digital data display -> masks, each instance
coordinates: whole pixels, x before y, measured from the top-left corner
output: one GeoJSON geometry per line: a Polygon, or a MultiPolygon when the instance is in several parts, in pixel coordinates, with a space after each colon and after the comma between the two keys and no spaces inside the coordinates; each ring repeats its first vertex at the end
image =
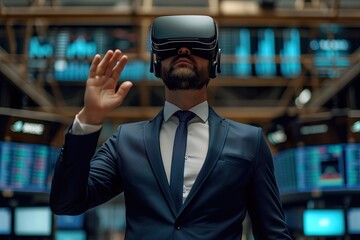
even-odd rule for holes
{"type": "Polygon", "coordinates": [[[347,211],[347,229],[349,234],[353,234],[360,235],[360,208],[349,208],[347,211]]]}
{"type": "Polygon", "coordinates": [[[6,207],[0,207],[0,235],[10,235],[12,232],[12,211],[10,208],[6,207]]]}
{"type": "Polygon", "coordinates": [[[56,230],[55,235],[55,240],[86,240],[87,238],[86,232],[82,230],[56,230]]]}
{"type": "MultiPolygon", "coordinates": [[[[288,78],[294,78],[300,76],[304,70],[301,61],[301,56],[310,56],[317,77],[324,78],[339,78],[352,64],[351,56],[359,46],[359,31],[358,27],[336,24],[322,24],[316,27],[300,26],[289,27],[285,26],[242,26],[236,27],[223,25],[219,25],[219,45],[222,51],[222,71],[221,76],[233,76],[243,78],[255,77],[266,78],[281,76],[288,78]]],[[[46,70],[45,79],[52,79],[53,75],[57,81],[64,81],[77,82],[86,80],[91,60],[96,53],[103,54],[108,50],[118,48],[127,54],[138,54],[142,48],[139,34],[137,27],[126,23],[122,25],[74,25],[62,26],[50,25],[45,31],[40,33],[34,28],[34,33],[29,40],[29,44],[25,44],[22,32],[26,31],[26,25],[15,25],[17,53],[22,54],[27,51],[29,57],[28,62],[29,78],[38,79],[40,74],[46,70]],[[28,46],[27,50],[22,46],[28,46]]],[[[152,80],[156,79],[149,71],[149,63],[142,59],[136,60],[131,59],[124,70],[124,79],[133,80],[152,80]],[[135,67],[138,71],[132,71],[135,67]]],[[[6,30],[5,26],[0,26],[0,32],[5,34],[0,35],[0,46],[10,53],[8,39],[2,36],[6,36],[6,30]]]]}
{"type": "MultiPolygon", "coordinates": [[[[74,82],[81,81],[85,82],[87,78],[91,62],[96,53],[103,55],[109,50],[120,49],[127,54],[137,53],[138,49],[138,38],[134,27],[128,26],[74,26],[62,27],[50,26],[47,34],[41,36],[36,34],[31,37],[28,50],[30,61],[28,61],[29,74],[31,78],[38,79],[40,70],[50,69],[49,73],[54,75],[55,80],[60,81],[67,81],[74,82]],[[50,67],[47,59],[52,59],[50,67]]],[[[131,59],[126,66],[121,77],[128,80],[153,79],[152,75],[149,71],[150,67],[149,63],[139,60],[135,60],[131,59]]]]}
{"type": "Polygon", "coordinates": [[[82,229],[84,225],[84,214],[80,214],[82,215],[74,215],[76,216],[70,215],[60,215],[56,216],[56,228],[59,229],[82,229]]]}
{"type": "Polygon", "coordinates": [[[52,236],[53,220],[52,213],[49,207],[43,206],[45,207],[39,206],[34,206],[32,207],[16,207],[14,210],[14,231],[16,236],[52,236]]]}
{"type": "Polygon", "coordinates": [[[276,75],[275,52],[275,34],[274,30],[270,28],[265,28],[267,29],[259,29],[257,32],[257,38],[258,36],[257,44],[257,48],[255,54],[256,57],[255,70],[257,76],[266,76],[270,77],[276,75]]]}
{"type": "Polygon", "coordinates": [[[46,192],[49,190],[50,186],[54,162],[56,161],[56,155],[59,150],[45,145],[24,143],[4,142],[0,142],[0,189],[7,190],[38,192],[46,192]]]}
{"type": "Polygon", "coordinates": [[[280,152],[273,157],[275,174],[277,183],[281,194],[297,193],[297,180],[295,158],[295,153],[294,149],[289,149],[280,152]]]}
{"type": "Polygon", "coordinates": [[[220,29],[219,34],[219,46],[224,56],[233,55],[235,60],[232,62],[222,61],[222,76],[231,76],[248,77],[257,76],[262,78],[266,78],[278,76],[282,76],[290,78],[300,76],[302,69],[300,59],[302,53],[306,52],[305,48],[302,44],[303,40],[300,33],[305,30],[298,28],[263,28],[251,27],[235,28],[225,27],[220,29]],[[278,55],[280,62],[276,60],[278,55]]]}
{"type": "Polygon", "coordinates": [[[9,116],[5,126],[4,133],[5,137],[10,138],[12,142],[24,142],[42,144],[46,145],[50,143],[53,139],[62,123],[57,121],[49,120],[43,120],[27,118],[15,116],[9,116]]]}
{"type": "Polygon", "coordinates": [[[289,194],[318,191],[358,190],[360,186],[360,143],[350,143],[348,144],[338,144],[318,145],[287,149],[274,154],[273,158],[274,166],[274,171],[280,193],[284,195],[289,194]]]}
{"type": "Polygon", "coordinates": [[[298,148],[296,150],[296,166],[298,190],[311,192],[315,189],[323,189],[321,190],[343,188],[345,187],[345,170],[343,145],[339,144],[330,145],[310,146],[298,148]]]}
{"type": "MultiPolygon", "coordinates": [[[[354,33],[359,29],[333,25],[323,25],[314,30],[307,27],[239,27],[220,26],[219,35],[219,46],[222,51],[222,59],[221,63],[222,71],[221,76],[232,76],[244,78],[254,77],[267,78],[279,76],[293,78],[300,76],[303,71],[301,60],[302,55],[313,54],[314,58],[313,64],[319,77],[338,77],[351,63],[350,56],[359,46],[359,37],[354,33]]],[[[50,26],[45,34],[37,34],[35,30],[30,40],[28,52],[29,58],[28,64],[29,78],[38,79],[40,74],[46,70],[45,78],[50,79],[52,75],[58,81],[64,81],[77,82],[86,80],[91,62],[96,53],[103,55],[107,50],[119,48],[126,54],[138,54],[141,47],[136,27],[128,25],[122,26],[50,26]]],[[[121,77],[128,80],[152,80],[156,79],[149,71],[149,61],[130,59],[121,77]]],[[[151,53],[147,48],[147,54],[151,53]]]]}
{"type": "Polygon", "coordinates": [[[304,233],[305,236],[339,236],[345,234],[345,222],[344,211],[341,209],[308,209],[304,211],[303,219],[304,233]]]}
{"type": "Polygon", "coordinates": [[[346,170],[347,176],[346,176],[348,188],[352,189],[356,189],[358,190],[360,186],[360,143],[356,143],[358,144],[347,144],[345,149],[346,157],[346,170]]]}
{"type": "Polygon", "coordinates": [[[238,76],[243,78],[256,76],[262,78],[267,78],[277,76],[281,76],[291,78],[299,76],[303,70],[301,60],[302,55],[312,54],[314,59],[313,64],[318,77],[327,78],[338,78],[351,64],[350,56],[359,46],[359,34],[352,34],[359,31],[356,28],[346,27],[334,24],[324,24],[315,29],[311,29],[304,27],[295,27],[291,28],[283,27],[242,27],[238,28],[230,27],[221,27],[219,33],[219,43],[224,59],[228,56],[234,56],[234,58],[227,59],[222,61],[222,76],[238,76]]]}
{"type": "Polygon", "coordinates": [[[358,47],[359,45],[353,42],[350,36],[347,32],[348,30],[339,26],[340,25],[332,24],[327,25],[323,24],[319,29],[318,37],[310,40],[309,46],[314,55],[314,66],[317,70],[320,77],[340,77],[343,73],[346,68],[350,66],[351,63],[349,57],[352,52],[354,47],[358,47]]]}
{"type": "Polygon", "coordinates": [[[283,29],[282,36],[283,41],[279,53],[281,60],[280,70],[283,76],[293,77],[300,75],[302,69],[300,59],[301,53],[301,39],[300,32],[297,28],[283,29]]]}

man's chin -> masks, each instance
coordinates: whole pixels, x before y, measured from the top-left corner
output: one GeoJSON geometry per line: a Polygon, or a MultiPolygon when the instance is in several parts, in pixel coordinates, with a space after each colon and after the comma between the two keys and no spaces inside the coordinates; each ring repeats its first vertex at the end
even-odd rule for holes
{"type": "Polygon", "coordinates": [[[195,73],[193,70],[187,67],[180,67],[182,68],[178,68],[172,72],[171,77],[181,79],[190,79],[194,78],[196,74],[195,73]]]}
{"type": "Polygon", "coordinates": [[[191,63],[184,61],[180,62],[177,62],[174,66],[177,68],[175,69],[184,68],[188,68],[193,69],[193,65],[191,63]]]}

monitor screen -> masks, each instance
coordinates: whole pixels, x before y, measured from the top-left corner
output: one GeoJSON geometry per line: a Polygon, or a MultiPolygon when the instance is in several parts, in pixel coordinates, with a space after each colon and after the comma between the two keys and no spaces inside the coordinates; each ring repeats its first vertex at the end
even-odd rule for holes
{"type": "MultiPolygon", "coordinates": [[[[60,29],[59,26],[49,26],[47,33],[40,36],[34,34],[29,40],[28,57],[29,55],[28,69],[30,77],[37,78],[37,74],[42,67],[44,59],[55,59],[52,69],[54,76],[57,81],[73,82],[82,81],[87,78],[88,70],[90,65],[87,59],[92,57],[97,53],[103,54],[110,48],[116,46],[127,53],[136,52],[138,43],[134,27],[128,25],[118,26],[102,26],[100,29],[98,26],[90,25],[86,26],[80,25],[78,26],[62,26],[60,29]]],[[[133,61],[129,61],[129,68],[124,69],[124,78],[131,80],[141,80],[147,71],[144,63],[139,61],[136,65],[133,61]]]]}
{"type": "Polygon", "coordinates": [[[0,235],[10,235],[12,232],[12,213],[10,208],[6,207],[0,207],[0,235]]]}
{"type": "Polygon", "coordinates": [[[14,229],[15,235],[20,236],[52,236],[52,213],[49,207],[43,206],[34,206],[32,207],[16,207],[14,210],[14,229]]]}
{"type": "Polygon", "coordinates": [[[356,144],[347,144],[345,150],[346,148],[346,170],[347,176],[346,174],[347,182],[347,187],[350,189],[354,189],[358,190],[360,186],[360,144],[358,143],[356,144]]]}
{"type": "Polygon", "coordinates": [[[360,234],[360,208],[349,208],[347,214],[347,223],[348,233],[351,234],[360,234]]]}
{"type": "Polygon", "coordinates": [[[56,216],[56,225],[57,229],[79,229],[83,228],[84,222],[84,214],[80,214],[82,215],[73,216],[67,215],[60,215],[56,216]]]}
{"type": "Polygon", "coordinates": [[[294,149],[287,149],[276,154],[273,158],[275,174],[280,193],[285,194],[297,192],[296,170],[295,161],[295,153],[294,149]]]}
{"type": "Polygon", "coordinates": [[[339,209],[309,209],[304,211],[303,219],[304,233],[305,236],[337,236],[345,234],[345,223],[344,214],[343,210],[339,209]]]}
{"type": "Polygon", "coordinates": [[[51,158],[54,158],[52,152],[57,152],[47,145],[11,142],[0,142],[0,189],[31,192],[47,192],[49,189],[49,175],[51,175],[53,166],[51,158]]]}
{"type": "Polygon", "coordinates": [[[55,240],[86,240],[86,235],[85,231],[81,230],[57,230],[55,234],[55,240]]]}
{"type": "Polygon", "coordinates": [[[310,192],[315,189],[332,190],[340,189],[345,187],[345,183],[344,146],[341,144],[334,144],[330,145],[325,145],[301,147],[296,149],[296,164],[297,178],[298,190],[302,192],[310,192]]]}

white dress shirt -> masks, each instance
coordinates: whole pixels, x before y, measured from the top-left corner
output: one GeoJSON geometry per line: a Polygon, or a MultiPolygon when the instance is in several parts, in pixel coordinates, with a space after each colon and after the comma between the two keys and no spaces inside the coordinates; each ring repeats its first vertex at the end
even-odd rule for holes
{"type": "MultiPolygon", "coordinates": [[[[208,102],[205,101],[190,109],[190,110],[197,115],[189,122],[188,127],[187,147],[186,148],[184,172],[184,188],[183,195],[184,199],[187,197],[194,183],[205,160],[207,154],[209,143],[209,132],[208,117],[209,113],[208,102]]],[[[162,159],[169,184],[170,182],[170,177],[172,157],[173,147],[176,129],[179,123],[179,121],[177,117],[172,114],[181,109],[174,105],[166,101],[164,107],[163,121],[160,133],[160,147],[162,159]]],[[[72,134],[82,135],[91,133],[100,130],[102,126],[100,125],[89,125],[80,122],[76,115],[72,128],[72,134]]]]}
{"type": "MultiPolygon", "coordinates": [[[[184,187],[183,196],[185,199],[188,195],[205,160],[207,154],[209,142],[209,131],[208,118],[209,110],[207,101],[206,101],[190,109],[196,115],[193,119],[189,121],[188,128],[187,147],[186,147],[184,171],[184,187]]],[[[176,129],[179,123],[179,121],[177,117],[172,114],[181,109],[174,105],[168,102],[165,102],[163,123],[160,132],[160,148],[165,171],[170,184],[170,177],[173,147],[176,129]]]]}

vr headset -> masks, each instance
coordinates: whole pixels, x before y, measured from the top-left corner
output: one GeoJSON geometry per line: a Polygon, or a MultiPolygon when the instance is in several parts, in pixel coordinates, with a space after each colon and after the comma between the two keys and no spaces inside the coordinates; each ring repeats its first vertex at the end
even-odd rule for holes
{"type": "Polygon", "coordinates": [[[221,51],[218,46],[218,31],[216,23],[211,17],[198,15],[177,15],[175,16],[163,16],[155,19],[151,27],[151,59],[150,72],[153,72],[156,77],[160,77],[161,61],[171,56],[175,56],[178,54],[178,50],[182,47],[186,47],[190,49],[192,54],[202,57],[209,60],[211,64],[209,78],[215,78],[217,74],[221,72],[220,67],[220,59],[221,51]],[[154,60],[154,55],[156,56],[156,60],[154,60]]]}

